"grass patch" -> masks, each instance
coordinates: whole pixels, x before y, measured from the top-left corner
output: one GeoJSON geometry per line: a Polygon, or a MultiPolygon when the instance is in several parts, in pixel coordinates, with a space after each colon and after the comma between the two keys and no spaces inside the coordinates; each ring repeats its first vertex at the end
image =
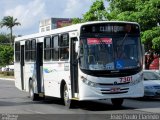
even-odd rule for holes
{"type": "Polygon", "coordinates": [[[0,78],[9,78],[14,79],[14,72],[12,71],[7,71],[5,72],[0,72],[0,78]]]}

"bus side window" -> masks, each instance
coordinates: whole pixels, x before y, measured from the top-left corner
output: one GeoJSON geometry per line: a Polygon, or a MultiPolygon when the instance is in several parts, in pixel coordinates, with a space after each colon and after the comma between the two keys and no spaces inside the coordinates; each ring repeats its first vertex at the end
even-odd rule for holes
{"type": "Polygon", "coordinates": [[[20,42],[18,41],[19,42],[15,42],[15,50],[14,48],[15,52],[15,62],[20,62],[20,42]]]}
{"type": "Polygon", "coordinates": [[[59,36],[57,35],[52,37],[52,42],[51,40],[52,44],[52,60],[54,61],[58,61],[59,57],[59,36]]]}
{"type": "Polygon", "coordinates": [[[28,61],[26,62],[30,61],[30,48],[31,42],[28,40],[26,40],[25,43],[25,61],[28,61]]]}
{"type": "Polygon", "coordinates": [[[51,60],[51,38],[50,37],[46,37],[44,40],[44,60],[48,61],[51,60]]]}
{"type": "Polygon", "coordinates": [[[36,41],[37,40],[33,39],[31,41],[31,61],[35,61],[36,59],[36,41]]]}
{"type": "Polygon", "coordinates": [[[61,54],[60,53],[60,58],[63,60],[69,59],[69,47],[65,48],[61,48],[60,52],[61,54]]]}
{"type": "Polygon", "coordinates": [[[60,49],[59,47],[60,51],[60,58],[61,60],[65,60],[69,59],[69,37],[68,33],[63,34],[61,35],[60,44],[60,49]]]}
{"type": "Polygon", "coordinates": [[[60,43],[60,47],[67,46],[69,46],[69,36],[67,32],[66,34],[62,34],[61,36],[60,43]]]}

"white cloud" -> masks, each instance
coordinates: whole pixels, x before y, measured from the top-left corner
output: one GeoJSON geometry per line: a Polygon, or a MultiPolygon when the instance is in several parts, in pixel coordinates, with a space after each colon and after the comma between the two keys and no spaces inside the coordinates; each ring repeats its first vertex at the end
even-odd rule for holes
{"type": "Polygon", "coordinates": [[[5,12],[4,16],[8,16],[6,15],[12,16],[18,19],[18,20],[21,24],[21,26],[23,29],[27,29],[29,27],[34,26],[35,23],[43,18],[43,20],[45,16],[46,18],[45,9],[45,1],[43,0],[32,0],[34,1],[30,1],[28,4],[18,5],[14,8],[10,9],[5,12]]]}
{"type": "MultiPolygon", "coordinates": [[[[88,11],[94,0],[0,0],[1,9],[0,14],[0,19],[1,19],[5,16],[13,16],[13,17],[18,19],[18,20],[21,24],[22,25],[18,27],[14,27],[14,34],[29,34],[33,33],[38,32],[39,22],[40,21],[44,19],[54,17],[69,18],[82,17],[82,14],[84,14],[88,11]]],[[[7,31],[5,30],[4,30],[0,29],[0,32],[7,31]]]]}
{"type": "Polygon", "coordinates": [[[63,11],[63,15],[66,17],[81,17],[82,15],[83,14],[88,10],[92,2],[88,0],[67,0],[67,2],[65,10],[63,11]]]}

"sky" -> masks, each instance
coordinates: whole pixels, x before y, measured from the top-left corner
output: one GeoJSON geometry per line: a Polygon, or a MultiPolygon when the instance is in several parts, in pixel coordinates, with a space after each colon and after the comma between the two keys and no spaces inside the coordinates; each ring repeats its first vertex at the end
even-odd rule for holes
{"type": "MultiPolygon", "coordinates": [[[[25,35],[30,34],[37,33],[39,29],[39,22],[42,20],[50,18],[73,18],[77,17],[81,18],[83,14],[84,14],[88,11],[94,0],[0,0],[1,9],[0,12],[0,19],[1,21],[4,16],[13,16],[13,17],[18,19],[17,21],[21,23],[21,26],[15,26],[13,29],[13,34],[16,35],[25,35]]],[[[9,33],[9,29],[5,28],[1,28],[3,29],[0,29],[0,33],[9,33]]],[[[108,6],[108,2],[105,1],[104,4],[106,8],[108,6]]]]}

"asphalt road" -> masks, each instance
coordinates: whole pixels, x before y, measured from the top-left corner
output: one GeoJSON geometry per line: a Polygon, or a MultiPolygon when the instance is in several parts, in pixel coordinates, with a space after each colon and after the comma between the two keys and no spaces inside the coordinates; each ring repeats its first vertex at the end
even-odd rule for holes
{"type": "Polygon", "coordinates": [[[152,115],[152,117],[157,117],[154,119],[160,119],[160,99],[142,99],[144,100],[136,99],[125,99],[124,102],[123,106],[120,108],[115,107],[111,104],[110,100],[97,102],[86,101],[84,102],[78,102],[76,107],[72,109],[68,109],[63,106],[59,101],[59,99],[51,98],[47,98],[46,100],[36,101],[32,102],[28,96],[28,93],[18,90],[14,85],[14,81],[0,80],[0,109],[1,119],[4,120],[9,117],[10,119],[8,120],[14,120],[10,118],[12,118],[20,120],[20,119],[24,120],[33,119],[33,118],[38,120],[43,119],[43,120],[58,119],[63,119],[67,120],[69,119],[86,120],[90,119],[95,120],[99,120],[103,119],[106,120],[111,119],[109,120],[120,119],[130,119],[127,117],[132,117],[135,119],[143,119],[144,115],[148,115],[146,120],[151,120],[150,116],[149,115],[152,115]],[[131,116],[126,116],[128,115],[133,115],[131,116]]]}

